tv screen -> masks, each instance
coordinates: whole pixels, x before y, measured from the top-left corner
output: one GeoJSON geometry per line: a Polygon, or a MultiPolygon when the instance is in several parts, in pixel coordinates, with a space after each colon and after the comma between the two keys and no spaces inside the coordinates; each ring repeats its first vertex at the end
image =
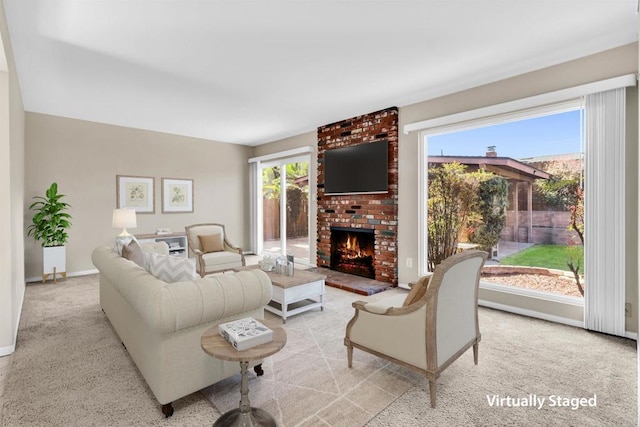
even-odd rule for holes
{"type": "Polygon", "coordinates": [[[324,154],[324,166],[325,176],[324,189],[326,195],[370,193],[386,193],[388,189],[388,140],[378,142],[364,143],[348,147],[328,150],[324,154]]]}

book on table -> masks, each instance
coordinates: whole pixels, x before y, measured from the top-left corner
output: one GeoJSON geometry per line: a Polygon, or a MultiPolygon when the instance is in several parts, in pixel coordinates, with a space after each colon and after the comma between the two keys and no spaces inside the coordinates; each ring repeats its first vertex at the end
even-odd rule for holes
{"type": "Polygon", "coordinates": [[[236,350],[240,351],[273,341],[273,331],[252,317],[249,317],[217,325],[219,334],[225,338],[236,350]]]}

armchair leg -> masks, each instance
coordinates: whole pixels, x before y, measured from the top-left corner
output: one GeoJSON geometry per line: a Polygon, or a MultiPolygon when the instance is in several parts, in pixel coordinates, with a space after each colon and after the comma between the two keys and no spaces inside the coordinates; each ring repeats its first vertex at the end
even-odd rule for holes
{"type": "Polygon", "coordinates": [[[348,365],[349,368],[352,368],[353,350],[353,347],[349,344],[347,346],[348,365]]]}
{"type": "Polygon", "coordinates": [[[262,364],[257,364],[259,365],[255,365],[253,369],[256,374],[256,376],[261,376],[265,373],[264,372],[262,368],[262,364]]]}
{"type": "Polygon", "coordinates": [[[476,342],[473,346],[473,350],[474,364],[477,365],[478,363],[478,352],[479,344],[477,343],[476,342]]]}
{"type": "Polygon", "coordinates": [[[432,380],[429,381],[430,397],[430,403],[432,408],[436,408],[436,381],[432,380]]]}

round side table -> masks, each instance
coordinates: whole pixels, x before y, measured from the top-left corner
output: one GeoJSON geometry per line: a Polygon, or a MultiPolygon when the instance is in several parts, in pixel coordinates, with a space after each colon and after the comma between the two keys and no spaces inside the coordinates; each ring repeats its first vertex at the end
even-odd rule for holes
{"type": "Polygon", "coordinates": [[[236,350],[219,334],[217,325],[207,330],[201,337],[201,347],[208,355],[222,360],[239,362],[241,369],[241,397],[239,407],[223,414],[213,425],[218,426],[271,426],[276,427],[275,419],[266,411],[259,408],[252,408],[248,396],[249,391],[248,384],[248,362],[265,358],[274,354],[285,346],[287,338],[284,329],[267,322],[258,320],[273,331],[273,341],[241,351],[236,350]]]}

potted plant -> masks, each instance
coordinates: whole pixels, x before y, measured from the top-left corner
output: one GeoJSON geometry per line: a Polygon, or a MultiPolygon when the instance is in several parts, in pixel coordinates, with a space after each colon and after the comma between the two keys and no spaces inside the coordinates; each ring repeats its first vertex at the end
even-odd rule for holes
{"type": "Polygon", "coordinates": [[[68,239],[68,235],[67,231],[71,225],[71,215],[65,211],[71,206],[61,200],[65,195],[58,193],[58,184],[54,182],[46,191],[44,196],[34,196],[35,202],[30,205],[29,210],[35,211],[31,225],[27,228],[28,236],[33,237],[35,241],[40,241],[43,248],[43,283],[48,275],[53,273],[55,281],[56,274],[62,274],[64,278],[66,275],[66,256],[65,245],[68,239]]]}

